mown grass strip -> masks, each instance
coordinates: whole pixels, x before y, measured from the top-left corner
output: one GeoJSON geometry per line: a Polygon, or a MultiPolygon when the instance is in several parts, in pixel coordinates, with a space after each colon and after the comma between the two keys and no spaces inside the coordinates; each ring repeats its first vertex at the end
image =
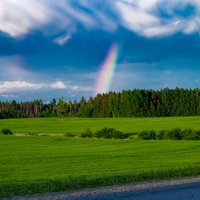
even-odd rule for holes
{"type": "Polygon", "coordinates": [[[41,193],[51,192],[70,191],[87,188],[94,188],[106,186],[126,184],[135,184],[143,182],[147,182],[165,180],[180,178],[187,177],[194,177],[200,175],[200,167],[186,167],[182,168],[163,170],[153,170],[149,172],[142,172],[138,173],[108,176],[100,177],[87,177],[73,178],[69,177],[64,180],[55,179],[43,180],[32,182],[19,183],[15,184],[10,184],[0,185],[0,198],[4,197],[8,197],[22,195],[30,195],[38,193],[43,194],[41,193]]]}
{"type": "Polygon", "coordinates": [[[200,130],[200,116],[195,117],[169,117],[147,118],[65,118],[63,121],[59,118],[40,118],[18,119],[12,119],[0,120],[0,129],[9,129],[15,134],[24,134],[28,135],[43,134],[64,134],[71,133],[79,136],[85,129],[90,128],[92,132],[94,132],[100,129],[105,127],[110,128],[114,128],[125,133],[137,133],[143,130],[152,130],[159,131],[163,129],[167,130],[175,128],[187,129],[190,128],[200,130]]]}

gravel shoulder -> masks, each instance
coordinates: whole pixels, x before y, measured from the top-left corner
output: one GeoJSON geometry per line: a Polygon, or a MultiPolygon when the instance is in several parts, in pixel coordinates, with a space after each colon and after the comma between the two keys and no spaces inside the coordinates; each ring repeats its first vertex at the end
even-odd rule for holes
{"type": "Polygon", "coordinates": [[[195,177],[197,178],[188,178],[176,180],[163,181],[157,182],[145,183],[134,185],[125,185],[115,186],[105,187],[93,189],[87,189],[70,192],[59,192],[53,193],[37,194],[30,196],[6,198],[3,199],[5,200],[9,199],[12,200],[59,200],[74,199],[83,197],[84,198],[88,196],[95,196],[118,193],[123,192],[131,192],[143,190],[148,189],[155,189],[160,188],[173,186],[175,187],[177,186],[190,184],[195,183],[200,183],[200,177],[195,177]]]}

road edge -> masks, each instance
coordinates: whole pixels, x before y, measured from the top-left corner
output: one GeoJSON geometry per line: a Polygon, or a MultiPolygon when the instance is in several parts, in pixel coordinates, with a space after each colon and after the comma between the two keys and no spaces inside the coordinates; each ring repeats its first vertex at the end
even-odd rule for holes
{"type": "Polygon", "coordinates": [[[84,189],[71,192],[56,192],[41,194],[37,194],[30,196],[26,196],[22,197],[22,196],[7,198],[3,198],[3,200],[8,200],[6,199],[13,200],[55,200],[59,199],[61,200],[67,198],[67,199],[74,198],[78,198],[88,196],[103,195],[112,193],[125,192],[136,191],[148,189],[152,189],[166,187],[184,185],[200,182],[200,175],[199,177],[185,178],[171,180],[159,181],[147,182],[136,184],[131,184],[119,185],[103,187],[90,189],[84,189]]]}

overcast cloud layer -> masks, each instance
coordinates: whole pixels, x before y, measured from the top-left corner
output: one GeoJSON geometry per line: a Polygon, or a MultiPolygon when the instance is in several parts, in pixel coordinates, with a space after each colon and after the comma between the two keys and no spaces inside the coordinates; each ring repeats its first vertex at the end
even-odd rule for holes
{"type": "Polygon", "coordinates": [[[112,44],[117,43],[120,48],[116,69],[110,90],[118,91],[123,89],[146,88],[158,89],[165,87],[200,87],[200,82],[198,76],[200,72],[199,66],[200,62],[199,56],[200,48],[200,0],[108,0],[104,1],[100,0],[11,0],[0,0],[0,100],[17,98],[19,100],[42,98],[47,101],[54,97],[67,96],[71,98],[80,98],[83,94],[87,97],[93,94],[95,83],[98,77],[98,72],[112,44]]]}

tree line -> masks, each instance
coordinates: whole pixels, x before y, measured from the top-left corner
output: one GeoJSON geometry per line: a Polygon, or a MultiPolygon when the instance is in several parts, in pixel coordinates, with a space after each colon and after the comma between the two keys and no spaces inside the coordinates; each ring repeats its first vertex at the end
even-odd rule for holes
{"type": "Polygon", "coordinates": [[[111,92],[104,94],[98,94],[94,97],[91,97],[86,100],[83,96],[79,101],[76,100],[72,101],[68,101],[61,97],[57,102],[54,98],[50,103],[45,103],[41,100],[37,100],[24,102],[9,101],[3,102],[0,101],[0,118],[21,118],[44,117],[114,117],[155,117],[178,116],[200,116],[200,89],[185,89],[181,88],[171,89],[166,88],[160,90],[142,89],[126,90],[119,92],[111,92]]]}

